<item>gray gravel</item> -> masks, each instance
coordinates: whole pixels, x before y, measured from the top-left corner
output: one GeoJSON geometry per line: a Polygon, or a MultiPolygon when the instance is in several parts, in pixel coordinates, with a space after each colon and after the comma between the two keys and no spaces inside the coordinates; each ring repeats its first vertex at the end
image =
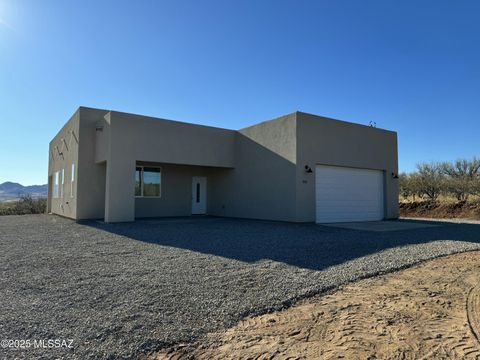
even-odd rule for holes
{"type": "Polygon", "coordinates": [[[52,215],[0,217],[0,339],[73,339],[73,349],[0,349],[0,358],[34,358],[111,359],[134,358],[142,353],[179,342],[190,341],[207,332],[232,325],[246,315],[258,314],[283,308],[299,299],[326,291],[345,282],[390,271],[443,255],[480,248],[480,225],[437,223],[432,227],[386,232],[352,230],[308,224],[295,224],[214,218],[151,220],[128,224],[78,223],[52,215]]]}

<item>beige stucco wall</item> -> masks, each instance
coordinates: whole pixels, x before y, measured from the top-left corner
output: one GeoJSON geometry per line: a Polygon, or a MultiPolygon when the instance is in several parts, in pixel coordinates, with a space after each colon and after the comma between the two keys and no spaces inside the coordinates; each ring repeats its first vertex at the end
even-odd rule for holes
{"type": "Polygon", "coordinates": [[[128,156],[136,160],[200,166],[234,167],[234,151],[233,147],[235,131],[169,120],[155,118],[112,111],[110,115],[110,152],[111,156],[120,157],[128,156]]]}
{"type": "Polygon", "coordinates": [[[65,198],[51,200],[51,212],[78,219],[103,218],[107,221],[132,221],[135,217],[186,216],[191,214],[191,184],[193,176],[207,176],[207,214],[220,216],[305,222],[315,221],[315,175],[305,173],[304,166],[308,165],[315,171],[315,164],[322,164],[377,169],[385,172],[385,192],[386,218],[398,218],[398,183],[390,174],[398,172],[396,132],[388,131],[297,112],[236,131],[104,110],[81,107],[50,143],[49,175],[61,167],[65,167],[65,198]],[[134,198],[134,182],[135,166],[139,163],[160,165],[162,169],[162,198],[134,198]],[[52,157],[53,149],[73,130],[80,141],[72,145],[63,158],[52,157]],[[70,162],[76,163],[76,196],[69,198],[70,162]]]}
{"type": "MultiPolygon", "coordinates": [[[[73,198],[71,190],[71,164],[74,163],[76,175],[78,174],[78,153],[79,123],[80,115],[78,109],[52,140],[49,144],[49,150],[48,181],[49,185],[48,204],[49,211],[66,217],[76,218],[77,214],[77,181],[73,181],[73,198]],[[64,169],[64,181],[62,195],[57,198],[53,198],[53,189],[54,173],[59,170],[64,169]]],[[[59,193],[62,186],[60,181],[59,188],[59,193]]]]}
{"type": "Polygon", "coordinates": [[[212,215],[234,217],[289,221],[295,221],[295,179],[296,131],[295,114],[291,114],[242,129],[237,132],[235,138],[235,167],[231,171],[225,172],[220,171],[215,181],[216,192],[210,210],[212,215]]]}
{"type": "Polygon", "coordinates": [[[78,181],[78,208],[77,219],[100,219],[104,218],[106,177],[106,163],[95,163],[96,135],[96,124],[103,121],[108,114],[108,110],[102,110],[83,107],[79,108],[80,116],[80,133],[79,156],[78,181]]]}
{"type": "Polygon", "coordinates": [[[49,210],[50,212],[75,219],[92,219],[104,217],[105,192],[105,164],[95,164],[95,123],[102,120],[109,111],[80,107],[51,141],[49,147],[49,192],[48,199],[51,204],[49,210]],[[52,198],[53,183],[50,186],[50,175],[53,181],[54,172],[63,168],[65,169],[64,197],[59,199],[52,198]],[[55,150],[55,146],[60,146],[64,137],[69,145],[63,152],[64,156],[59,156],[55,150]],[[70,190],[71,169],[72,161],[75,165],[74,193],[72,198],[70,190]]]}
{"type": "MultiPolygon", "coordinates": [[[[234,131],[142,116],[116,112],[110,112],[106,126],[109,128],[103,131],[108,134],[109,148],[105,157],[103,149],[96,158],[106,157],[105,221],[131,221],[137,216],[146,216],[146,208],[152,208],[152,199],[136,201],[133,195],[135,164],[140,161],[167,164],[230,168],[234,166],[234,131]]],[[[155,212],[159,214],[165,214],[165,206],[157,207],[155,212]]],[[[176,214],[179,208],[175,207],[176,214]]],[[[105,137],[102,141],[108,141],[105,137]]]]}
{"type": "Polygon", "coordinates": [[[398,179],[392,179],[392,172],[398,175],[397,138],[396,132],[361,125],[298,112],[297,117],[297,162],[296,191],[297,195],[296,204],[296,221],[304,221],[308,222],[315,221],[315,165],[319,164],[374,169],[384,171],[385,177],[385,218],[398,218],[398,179]],[[304,171],[304,165],[310,166],[314,172],[309,174],[304,171]]]}

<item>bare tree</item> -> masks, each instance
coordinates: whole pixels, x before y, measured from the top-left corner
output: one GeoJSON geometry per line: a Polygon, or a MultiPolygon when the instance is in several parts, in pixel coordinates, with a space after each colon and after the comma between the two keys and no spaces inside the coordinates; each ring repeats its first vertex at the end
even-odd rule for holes
{"type": "Polygon", "coordinates": [[[470,195],[478,194],[478,185],[480,174],[480,159],[473,158],[472,160],[460,159],[452,163],[445,162],[441,164],[441,170],[446,176],[445,183],[446,191],[455,196],[458,201],[467,201],[470,195]]]}
{"type": "Polygon", "coordinates": [[[441,164],[437,163],[422,163],[417,165],[418,187],[419,195],[424,195],[430,200],[434,202],[438,199],[438,197],[444,190],[445,181],[444,180],[444,173],[443,175],[441,164]]]}
{"type": "Polygon", "coordinates": [[[410,178],[410,174],[405,173],[401,173],[400,175],[399,173],[399,192],[401,196],[405,199],[407,199],[411,196],[413,195],[412,190],[409,179],[410,178]]]}
{"type": "Polygon", "coordinates": [[[399,177],[399,185],[400,195],[406,199],[412,196],[414,201],[417,196],[421,198],[425,197],[432,201],[436,201],[441,193],[452,195],[459,201],[467,201],[471,195],[476,195],[480,196],[480,159],[474,158],[470,160],[466,159],[460,159],[453,162],[433,163],[422,163],[417,165],[417,171],[410,173],[402,173],[399,177]]]}
{"type": "Polygon", "coordinates": [[[415,173],[401,173],[399,176],[399,191],[401,196],[405,199],[412,197],[413,201],[415,201],[417,196],[421,198],[422,196],[419,185],[420,183],[418,174],[414,172],[415,173]]]}

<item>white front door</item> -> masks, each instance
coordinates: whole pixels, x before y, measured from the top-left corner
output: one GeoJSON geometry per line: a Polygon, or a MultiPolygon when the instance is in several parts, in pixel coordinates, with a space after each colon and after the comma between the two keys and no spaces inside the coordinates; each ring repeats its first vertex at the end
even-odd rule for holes
{"type": "Polygon", "coordinates": [[[207,177],[192,177],[192,214],[206,214],[207,187],[207,177]]]}

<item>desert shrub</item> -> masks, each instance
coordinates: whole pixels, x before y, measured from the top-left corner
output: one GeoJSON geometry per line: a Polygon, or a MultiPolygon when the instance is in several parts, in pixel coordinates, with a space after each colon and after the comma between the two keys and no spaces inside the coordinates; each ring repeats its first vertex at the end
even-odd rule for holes
{"type": "Polygon", "coordinates": [[[445,182],[445,191],[454,196],[459,201],[467,201],[470,195],[474,195],[478,193],[480,189],[479,182],[480,184],[480,159],[473,158],[472,160],[460,159],[452,163],[445,162],[441,164],[441,171],[446,175],[445,182]]]}
{"type": "Polygon", "coordinates": [[[0,210],[0,215],[16,215],[37,214],[41,214],[46,212],[47,201],[46,198],[33,198],[29,195],[24,195],[17,201],[6,206],[4,205],[0,210]]]}
{"type": "Polygon", "coordinates": [[[413,198],[413,201],[415,201],[417,197],[422,198],[422,195],[420,190],[420,186],[419,177],[417,173],[401,173],[399,176],[399,191],[401,196],[405,199],[413,198]]]}
{"type": "Polygon", "coordinates": [[[445,189],[445,177],[442,171],[441,164],[437,163],[422,163],[417,165],[416,182],[417,190],[419,195],[427,197],[430,201],[435,202],[445,189]]]}
{"type": "Polygon", "coordinates": [[[404,173],[399,176],[399,187],[400,195],[405,199],[413,198],[414,202],[417,197],[435,202],[441,194],[447,197],[454,197],[457,201],[464,202],[470,199],[473,195],[480,196],[480,159],[474,158],[470,160],[466,159],[460,159],[453,162],[431,163],[422,163],[417,165],[417,171],[410,173],[404,173]]]}
{"type": "Polygon", "coordinates": [[[399,174],[399,191],[400,195],[404,198],[409,198],[412,194],[412,190],[409,183],[409,175],[411,175],[406,173],[403,173],[399,174]]]}
{"type": "Polygon", "coordinates": [[[480,174],[478,174],[474,180],[473,182],[472,189],[472,195],[480,196],[480,174]]]}

